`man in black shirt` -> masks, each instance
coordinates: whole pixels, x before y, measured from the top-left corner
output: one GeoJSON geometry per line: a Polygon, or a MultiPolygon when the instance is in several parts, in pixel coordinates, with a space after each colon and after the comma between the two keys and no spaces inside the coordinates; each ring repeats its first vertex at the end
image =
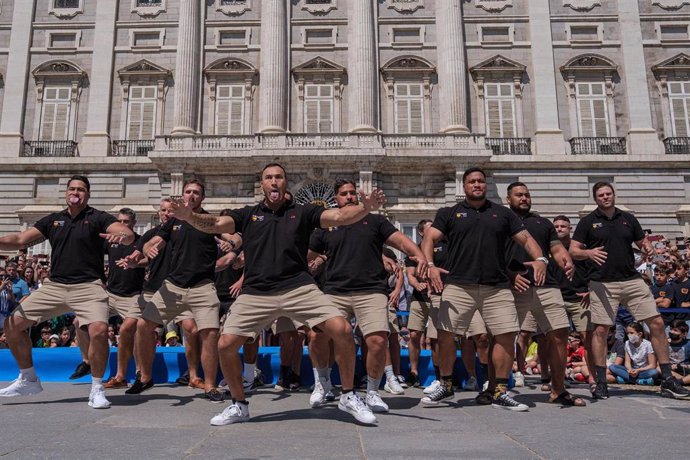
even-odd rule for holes
{"type": "Polygon", "coordinates": [[[613,186],[606,182],[598,182],[593,187],[593,195],[597,208],[578,223],[570,249],[573,258],[580,260],[590,259],[594,262],[590,277],[589,287],[591,300],[592,321],[595,325],[592,345],[596,370],[596,386],[592,395],[598,399],[608,399],[608,388],[606,380],[606,339],[609,326],[613,325],[619,306],[624,304],[637,321],[645,321],[650,329],[650,339],[663,376],[660,391],[662,396],[674,398],[687,398],[690,394],[672,375],[668,346],[663,320],[657,310],[655,301],[649,289],[635,268],[632,244],[636,244],[649,259],[654,255],[654,251],[637,219],[632,215],[615,207],[615,194],[613,186]]]}
{"type": "Polygon", "coordinates": [[[102,381],[109,353],[107,335],[108,297],[104,287],[104,262],[103,239],[110,243],[131,244],[134,238],[132,231],[126,226],[116,221],[114,216],[88,206],[90,195],[90,183],[85,176],[72,176],[68,182],[65,194],[67,209],[42,218],[30,229],[0,238],[0,250],[14,250],[28,247],[48,239],[52,247],[50,280],[46,280],[40,289],[27,298],[6,321],[5,330],[10,347],[20,369],[20,376],[9,386],[0,391],[0,396],[8,397],[34,394],[40,392],[42,388],[33,368],[31,345],[28,329],[35,324],[74,310],[81,327],[87,328],[91,340],[88,352],[92,373],[92,387],[89,399],[89,406],[95,408],[107,408],[111,405],[105,397],[102,381]]]}
{"type": "Polygon", "coordinates": [[[277,164],[269,164],[261,172],[261,185],[265,198],[257,205],[235,210],[228,216],[216,217],[192,212],[189,206],[177,203],[176,218],[189,222],[194,227],[209,233],[242,233],[246,265],[243,291],[233,305],[231,313],[225,321],[219,346],[221,354],[221,365],[233,398],[233,404],[211,420],[212,426],[249,421],[248,403],[244,399],[240,358],[238,352],[244,342],[255,339],[260,329],[279,317],[286,316],[324,332],[333,339],[343,387],[339,408],[351,414],[362,423],[376,423],[376,418],[364,403],[355,393],[353,384],[355,353],[351,327],[333,303],[318,289],[308,271],[307,253],[310,234],[315,229],[342,226],[357,222],[380,207],[384,200],[382,192],[376,190],[370,195],[362,195],[359,205],[327,210],[317,205],[299,205],[285,199],[288,184],[285,169],[277,164]]]}
{"type": "MultiPolygon", "coordinates": [[[[426,260],[418,247],[381,214],[368,214],[360,221],[349,225],[315,230],[311,236],[308,259],[313,259],[322,254],[327,256],[322,290],[347,319],[355,317],[368,348],[366,363],[367,373],[367,386],[366,403],[373,412],[388,412],[388,405],[380,398],[378,390],[386,361],[389,328],[388,307],[388,276],[383,264],[382,253],[384,243],[416,258],[418,271],[425,271],[426,260]]],[[[358,205],[355,181],[339,179],[334,184],[335,200],[339,209],[358,205]]],[[[326,394],[330,389],[325,375],[316,382],[310,401],[312,407],[322,406],[325,401],[326,394]]]]}
{"type": "MultiPolygon", "coordinates": [[[[580,398],[574,398],[565,388],[565,377],[569,323],[562,295],[557,281],[548,270],[543,286],[536,286],[532,269],[533,265],[542,263],[532,261],[522,246],[510,239],[507,248],[508,271],[513,283],[512,289],[516,305],[521,330],[525,330],[523,324],[530,312],[545,337],[538,347],[546,347],[552,383],[549,402],[570,406],[583,406],[587,404],[580,398]]],[[[524,226],[540,247],[543,254],[551,254],[551,258],[568,279],[572,279],[574,268],[570,255],[560,241],[553,225],[550,221],[531,212],[531,195],[527,186],[521,182],[514,182],[507,187],[507,200],[511,210],[521,219],[524,226]]]]}
{"type": "Polygon", "coordinates": [[[509,239],[514,239],[526,249],[531,259],[536,261],[533,266],[535,285],[539,286],[543,284],[548,261],[519,218],[507,208],[486,199],[486,174],[480,168],[469,168],[463,175],[463,186],[466,199],[452,207],[442,208],[437,212],[433,225],[426,231],[421,248],[428,259],[433,259],[433,247],[445,237],[448,242],[448,273],[445,284],[441,279],[441,271],[430,264],[429,276],[432,290],[442,294],[438,317],[439,361],[442,381],[437,390],[422,399],[422,403],[432,405],[453,397],[452,372],[456,356],[454,335],[465,335],[475,311],[479,310],[488,330],[493,336],[492,360],[496,376],[496,386],[487,390],[493,392],[492,403],[494,407],[518,411],[528,411],[528,406],[519,403],[508,395],[507,388],[514,357],[514,344],[519,327],[514,299],[510,291],[506,263],[506,247],[509,239]]]}

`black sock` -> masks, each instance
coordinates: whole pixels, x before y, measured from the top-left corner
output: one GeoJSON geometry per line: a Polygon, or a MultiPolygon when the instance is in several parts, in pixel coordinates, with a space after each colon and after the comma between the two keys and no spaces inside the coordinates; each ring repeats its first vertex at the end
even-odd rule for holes
{"type": "Polygon", "coordinates": [[[247,399],[241,401],[237,400],[236,401],[233,397],[232,402],[235,403],[239,403],[247,405],[249,404],[249,402],[245,400],[247,399]]]}
{"type": "Polygon", "coordinates": [[[452,375],[448,376],[441,376],[440,380],[442,384],[446,387],[447,390],[452,392],[453,390],[453,379],[452,375]]]}
{"type": "Polygon", "coordinates": [[[488,379],[489,377],[489,367],[488,363],[480,363],[480,367],[484,377],[484,379],[488,379]]]}
{"type": "Polygon", "coordinates": [[[341,391],[341,394],[345,394],[350,393],[350,392],[355,393],[355,390],[353,388],[347,389],[344,386],[341,391]]]}
{"type": "Polygon", "coordinates": [[[544,384],[549,384],[551,380],[550,378],[541,378],[541,383],[544,384]]]}
{"type": "Polygon", "coordinates": [[[602,366],[595,366],[595,369],[596,375],[595,379],[597,383],[606,383],[606,367],[602,366]]]}
{"type": "Polygon", "coordinates": [[[672,377],[671,363],[666,363],[664,364],[659,364],[661,371],[663,379],[666,379],[672,377]]]}
{"type": "Polygon", "coordinates": [[[436,380],[439,380],[439,382],[441,378],[440,374],[440,370],[438,366],[434,366],[434,369],[436,380]]]}

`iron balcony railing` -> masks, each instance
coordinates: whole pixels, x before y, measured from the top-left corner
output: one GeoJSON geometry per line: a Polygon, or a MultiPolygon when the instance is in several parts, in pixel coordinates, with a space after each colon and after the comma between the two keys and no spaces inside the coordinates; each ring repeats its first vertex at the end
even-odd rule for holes
{"type": "Polygon", "coordinates": [[[531,155],[531,138],[485,138],[485,144],[487,148],[491,149],[494,155],[531,155]]]}
{"type": "Polygon", "coordinates": [[[70,140],[61,140],[57,141],[25,141],[22,156],[27,157],[73,157],[77,156],[77,142],[70,140]]]}
{"type": "Polygon", "coordinates": [[[153,150],[155,146],[155,140],[152,139],[148,140],[112,140],[111,156],[147,156],[149,152],[153,150]]]}
{"type": "Polygon", "coordinates": [[[663,140],[664,145],[666,154],[690,154],[690,137],[668,137],[663,140]]]}
{"type": "Polygon", "coordinates": [[[587,154],[598,154],[602,155],[619,154],[627,154],[625,137],[574,137],[569,140],[571,148],[571,153],[574,155],[587,154]]]}

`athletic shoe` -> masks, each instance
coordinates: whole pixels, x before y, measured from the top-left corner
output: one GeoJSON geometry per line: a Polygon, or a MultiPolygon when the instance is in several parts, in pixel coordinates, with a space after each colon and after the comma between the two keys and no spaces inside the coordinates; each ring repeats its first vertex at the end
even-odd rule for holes
{"type": "Polygon", "coordinates": [[[6,397],[25,396],[37,394],[43,391],[39,378],[33,382],[22,378],[21,373],[10,385],[0,390],[0,397],[6,397]]]}
{"type": "Polygon", "coordinates": [[[381,398],[378,391],[367,391],[366,400],[366,404],[371,410],[373,412],[381,413],[389,411],[389,407],[381,398]]]}
{"type": "Polygon", "coordinates": [[[78,364],[73,373],[68,379],[73,380],[78,379],[90,374],[91,372],[91,366],[83,361],[79,364],[78,364]]]}
{"type": "Polygon", "coordinates": [[[518,402],[509,396],[507,392],[503,392],[494,397],[492,403],[492,407],[505,409],[513,411],[517,411],[521,412],[528,411],[529,407],[526,405],[518,402]]]}
{"type": "Polygon", "coordinates": [[[330,390],[326,392],[325,399],[326,401],[331,402],[335,400],[335,396],[333,392],[330,390]]]}
{"type": "Polygon", "coordinates": [[[690,399],[690,394],[689,390],[682,385],[678,380],[673,377],[669,377],[664,379],[660,385],[660,392],[661,396],[670,398],[679,399],[690,399]]]}
{"type": "Polygon", "coordinates": [[[624,384],[626,383],[624,379],[622,377],[618,376],[616,376],[616,382],[619,384],[624,384]]]}
{"type": "Polygon", "coordinates": [[[252,392],[253,388],[253,381],[248,381],[243,378],[243,386],[245,394],[248,394],[252,392]]]}
{"type": "Polygon", "coordinates": [[[338,406],[339,409],[352,415],[359,422],[365,424],[373,424],[377,422],[376,418],[369,407],[364,402],[355,392],[350,392],[341,395],[338,406]]]}
{"type": "Polygon", "coordinates": [[[404,390],[402,386],[399,382],[397,378],[393,377],[386,380],[386,383],[384,385],[384,391],[396,395],[400,395],[404,394],[404,390]]]}
{"type": "Polygon", "coordinates": [[[428,395],[432,393],[437,390],[441,383],[439,380],[433,380],[431,384],[424,388],[423,393],[428,395]]]}
{"type": "Polygon", "coordinates": [[[110,378],[110,379],[103,383],[103,388],[106,389],[116,389],[127,388],[128,386],[127,382],[119,380],[114,377],[110,378]]]}
{"type": "Polygon", "coordinates": [[[408,387],[408,385],[403,375],[397,375],[396,377],[399,383],[403,389],[409,388],[408,387]]]}
{"type": "Polygon", "coordinates": [[[132,385],[132,386],[124,392],[127,394],[139,394],[148,389],[153,388],[153,383],[152,379],[145,383],[138,378],[132,385]]]}
{"type": "Polygon", "coordinates": [[[99,385],[100,386],[93,386],[90,393],[88,405],[95,409],[106,409],[110,407],[110,402],[106,399],[105,394],[104,387],[99,385]]]}
{"type": "Polygon", "coordinates": [[[491,405],[493,401],[493,392],[485,388],[483,391],[478,394],[475,398],[475,403],[478,405],[491,405]]]}
{"type": "Polygon", "coordinates": [[[204,393],[204,397],[210,401],[214,403],[220,403],[224,402],[224,397],[222,393],[215,388],[212,389],[204,393]]]}
{"type": "Polygon", "coordinates": [[[300,376],[292,371],[290,371],[288,388],[290,392],[298,392],[301,385],[300,380],[300,376]]]}
{"type": "Polygon", "coordinates": [[[408,387],[419,387],[420,383],[417,374],[411,372],[406,380],[408,387]]]}
{"type": "Polygon", "coordinates": [[[654,380],[652,378],[649,378],[645,379],[638,379],[637,384],[640,385],[650,386],[654,384],[654,380]]]}
{"type": "Polygon", "coordinates": [[[592,392],[592,397],[595,399],[599,399],[603,400],[608,399],[609,395],[608,390],[608,384],[605,382],[598,382],[592,392]]]}
{"type": "Polygon", "coordinates": [[[450,391],[444,384],[440,384],[436,390],[430,394],[426,396],[421,399],[421,403],[424,405],[438,405],[442,401],[453,398],[454,396],[454,392],[451,388],[450,391]]]}
{"type": "Polygon", "coordinates": [[[333,399],[335,399],[331,391],[332,386],[329,380],[323,377],[315,382],[313,391],[311,393],[309,402],[311,407],[315,408],[323,406],[328,400],[327,398],[328,392],[333,399]]]}
{"type": "Polygon", "coordinates": [[[214,426],[222,426],[237,423],[241,423],[249,421],[250,417],[248,407],[248,403],[243,403],[234,401],[226,408],[222,412],[211,419],[210,424],[214,426]]]}
{"type": "Polygon", "coordinates": [[[524,387],[525,385],[525,380],[524,375],[520,372],[518,371],[513,374],[514,384],[515,387],[524,387]]]}
{"type": "Polygon", "coordinates": [[[253,386],[252,390],[253,389],[264,386],[265,384],[265,380],[263,372],[257,367],[256,369],[255,367],[253,386]]]}
{"type": "Polygon", "coordinates": [[[463,390],[468,391],[476,391],[477,387],[477,382],[476,377],[472,376],[468,379],[467,379],[462,387],[463,390]]]}

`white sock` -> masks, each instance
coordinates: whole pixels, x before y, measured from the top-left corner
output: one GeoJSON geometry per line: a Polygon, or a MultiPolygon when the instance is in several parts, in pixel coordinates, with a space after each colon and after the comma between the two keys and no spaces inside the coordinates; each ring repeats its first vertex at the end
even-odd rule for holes
{"type": "Polygon", "coordinates": [[[330,369],[328,368],[314,368],[315,375],[315,379],[323,379],[327,381],[330,381],[330,369]]]}
{"type": "Polygon", "coordinates": [[[20,369],[20,374],[23,380],[25,380],[33,382],[37,381],[37,378],[34,367],[30,367],[26,369],[20,369]]]}
{"type": "Polygon", "coordinates": [[[388,365],[386,366],[385,366],[384,370],[386,377],[387,380],[394,379],[396,379],[396,377],[393,371],[393,369],[392,365],[388,365]]]}
{"type": "Polygon", "coordinates": [[[100,378],[92,377],[92,387],[102,386],[102,378],[100,378]]]}
{"type": "Polygon", "coordinates": [[[332,367],[328,367],[326,370],[325,374],[326,380],[330,383],[331,381],[332,367]]]}
{"type": "Polygon", "coordinates": [[[369,376],[367,376],[367,392],[371,391],[378,392],[379,388],[380,380],[382,379],[369,376]]]}
{"type": "Polygon", "coordinates": [[[251,364],[247,363],[244,363],[243,378],[245,381],[249,382],[253,382],[254,380],[254,374],[256,366],[256,363],[251,364]]]}

